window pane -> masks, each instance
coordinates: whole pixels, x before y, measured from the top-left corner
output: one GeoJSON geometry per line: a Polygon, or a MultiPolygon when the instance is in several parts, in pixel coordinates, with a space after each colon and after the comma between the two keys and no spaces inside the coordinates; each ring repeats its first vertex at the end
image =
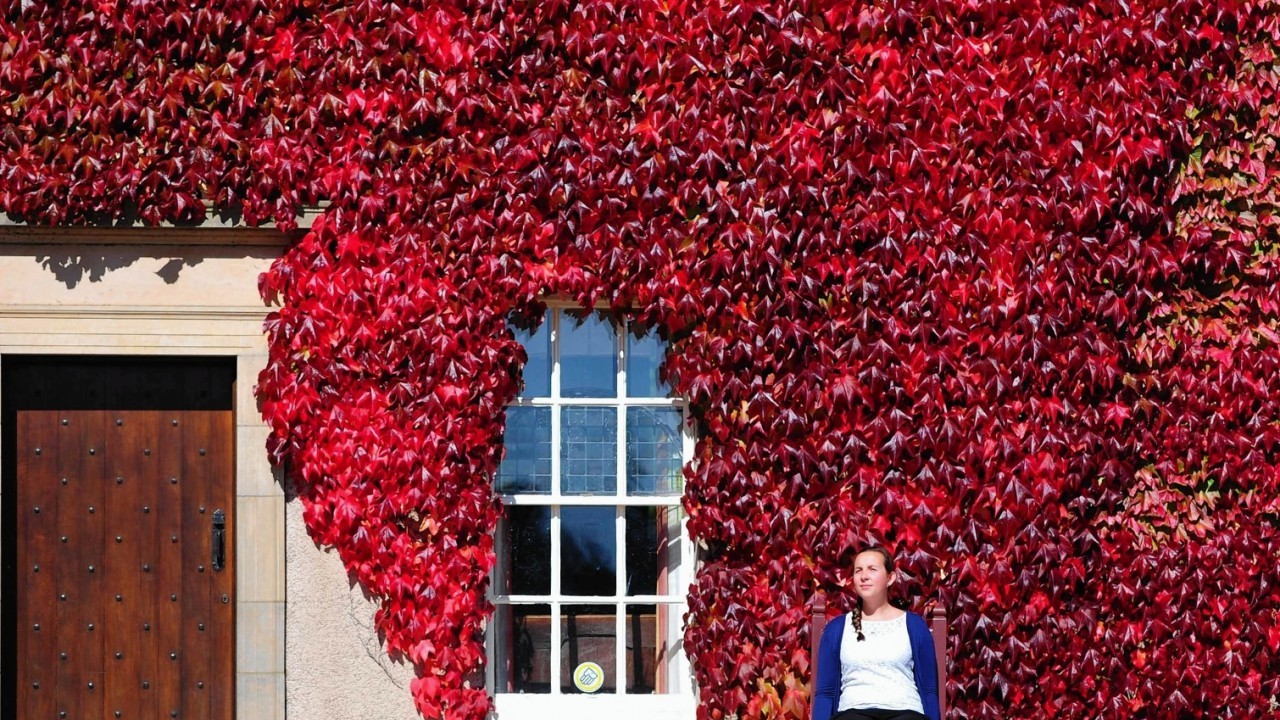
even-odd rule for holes
{"type": "Polygon", "coordinates": [[[568,398],[583,398],[616,397],[617,363],[616,334],[614,325],[609,318],[600,313],[591,313],[583,317],[576,314],[562,313],[560,328],[560,371],[561,396],[568,398]]]}
{"type": "Polygon", "coordinates": [[[561,516],[561,592],[568,595],[612,596],[616,595],[616,537],[615,533],[616,511],[614,507],[564,507],[561,516]]]}
{"type": "Polygon", "coordinates": [[[551,417],[549,408],[509,407],[506,412],[507,420],[504,437],[505,455],[501,463],[496,480],[496,491],[505,494],[528,493],[549,494],[551,490],[551,417]]]}
{"type": "Polygon", "coordinates": [[[627,409],[627,491],[629,495],[677,495],[683,493],[682,424],[681,412],[674,408],[653,408],[633,407],[627,409]]]}
{"type": "Polygon", "coordinates": [[[551,554],[550,545],[551,508],[544,506],[506,506],[506,517],[501,523],[500,538],[499,582],[495,590],[501,594],[530,595],[546,595],[550,593],[551,554]]]}
{"type": "Polygon", "coordinates": [[[587,692],[599,694],[616,692],[616,642],[615,605],[565,605],[562,609],[561,628],[562,646],[561,669],[561,685],[563,693],[572,694],[587,692]],[[574,679],[581,680],[586,689],[580,689],[574,679]],[[599,669],[584,665],[593,662],[599,669]]]}
{"type": "Polygon", "coordinates": [[[650,605],[627,605],[624,622],[626,630],[626,692],[636,694],[670,694],[680,692],[675,659],[680,645],[680,610],[669,604],[650,605]]]}
{"type": "Polygon", "coordinates": [[[519,394],[520,398],[549,397],[551,393],[550,319],[544,319],[541,325],[532,334],[524,330],[513,328],[514,335],[526,350],[528,359],[523,371],[524,387],[519,394]]]}
{"type": "Polygon", "coordinates": [[[496,633],[496,693],[549,693],[551,689],[550,665],[551,647],[551,625],[550,606],[546,604],[532,605],[497,605],[491,631],[496,633]]]}
{"type": "Polygon", "coordinates": [[[626,361],[627,383],[627,396],[632,397],[667,397],[670,393],[670,387],[664,382],[660,382],[658,370],[665,357],[665,343],[653,332],[637,337],[632,333],[627,333],[626,361]]]}
{"type": "Polygon", "coordinates": [[[657,581],[659,558],[658,507],[627,507],[625,511],[626,523],[626,595],[657,595],[657,581]]]}
{"type": "Polygon", "coordinates": [[[561,489],[564,494],[585,495],[615,494],[617,485],[617,408],[564,407],[561,416],[561,489]]]}
{"type": "Polygon", "coordinates": [[[626,594],[631,596],[640,595],[667,595],[679,588],[680,543],[681,525],[677,507],[627,507],[625,511],[626,525],[626,594]]]}

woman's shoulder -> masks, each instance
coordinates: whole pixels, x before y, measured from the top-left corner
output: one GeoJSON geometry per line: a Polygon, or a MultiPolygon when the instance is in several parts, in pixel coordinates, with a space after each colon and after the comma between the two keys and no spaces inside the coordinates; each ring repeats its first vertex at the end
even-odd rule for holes
{"type": "Polygon", "coordinates": [[[838,646],[841,642],[846,621],[847,614],[841,614],[828,618],[825,626],[822,630],[820,640],[820,647],[827,648],[833,646],[838,646]]]}
{"type": "Polygon", "coordinates": [[[911,626],[928,631],[928,624],[922,615],[906,609],[905,613],[908,625],[911,626]]]}
{"type": "Polygon", "coordinates": [[[843,629],[849,616],[849,612],[844,612],[827,619],[826,626],[826,631],[833,631],[837,629],[843,629]]]}

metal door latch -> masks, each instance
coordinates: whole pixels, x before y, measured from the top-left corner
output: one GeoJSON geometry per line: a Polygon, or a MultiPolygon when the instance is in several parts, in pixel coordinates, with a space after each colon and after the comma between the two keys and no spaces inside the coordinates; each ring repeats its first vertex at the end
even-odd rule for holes
{"type": "Polygon", "coordinates": [[[211,557],[213,571],[222,571],[225,564],[225,512],[221,509],[215,509],[212,518],[212,559],[211,557]]]}

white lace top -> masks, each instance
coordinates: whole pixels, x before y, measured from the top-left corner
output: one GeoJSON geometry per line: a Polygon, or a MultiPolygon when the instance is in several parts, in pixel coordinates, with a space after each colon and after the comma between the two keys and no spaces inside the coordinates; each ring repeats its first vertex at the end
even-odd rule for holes
{"type": "Polygon", "coordinates": [[[914,665],[905,614],[895,619],[880,621],[863,620],[862,627],[865,640],[859,643],[851,614],[847,617],[840,649],[841,671],[841,689],[837,710],[876,708],[923,712],[922,702],[914,680],[914,665]]]}

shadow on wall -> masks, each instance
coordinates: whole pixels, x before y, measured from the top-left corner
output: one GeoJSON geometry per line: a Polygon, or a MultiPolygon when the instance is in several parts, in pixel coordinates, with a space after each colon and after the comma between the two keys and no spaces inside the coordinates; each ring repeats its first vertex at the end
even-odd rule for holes
{"type": "MultiPolygon", "coordinates": [[[[49,234],[5,238],[4,228],[0,226],[0,262],[35,263],[69,291],[86,284],[92,285],[112,280],[111,274],[127,270],[135,280],[140,272],[152,273],[167,285],[176,285],[188,270],[208,261],[227,270],[215,270],[215,274],[238,272],[235,264],[222,261],[261,260],[263,270],[286,249],[285,241],[275,242],[264,232],[244,240],[227,233],[215,233],[208,237],[186,236],[163,237],[157,234],[137,236],[141,241],[132,242],[130,237],[75,236],[69,240],[49,234]],[[227,244],[216,244],[224,239],[227,244]]],[[[257,285],[256,269],[251,280],[254,290],[257,285]]]]}
{"type": "Polygon", "coordinates": [[[28,225],[5,213],[0,213],[0,261],[34,261],[67,289],[74,289],[84,283],[96,284],[110,279],[112,273],[132,268],[134,276],[144,268],[169,285],[177,284],[184,271],[206,260],[217,261],[252,259],[271,262],[306,233],[306,229],[284,230],[273,227],[251,227],[243,225],[237,215],[228,212],[212,216],[203,221],[163,226],[140,226],[128,219],[81,226],[56,226],[28,225]],[[140,261],[151,261],[136,267],[140,261]]]}
{"type": "MultiPolygon", "coordinates": [[[[110,272],[130,267],[142,258],[141,253],[114,252],[112,253],[90,254],[65,253],[37,256],[36,259],[42,267],[50,272],[69,289],[74,289],[81,281],[100,282],[110,272]]],[[[203,257],[189,257],[185,258],[169,258],[164,266],[155,272],[167,285],[176,283],[183,268],[196,266],[203,261],[203,257]]]]}

